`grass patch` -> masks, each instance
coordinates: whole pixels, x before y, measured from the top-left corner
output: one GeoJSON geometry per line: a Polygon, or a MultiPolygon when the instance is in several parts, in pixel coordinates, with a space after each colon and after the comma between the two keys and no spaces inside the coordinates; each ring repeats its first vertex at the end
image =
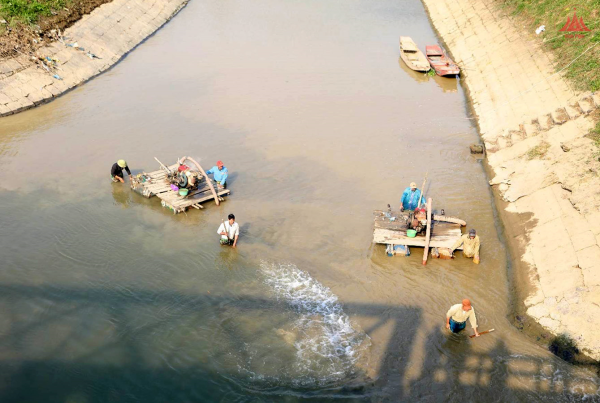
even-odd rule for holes
{"type": "Polygon", "coordinates": [[[564,72],[577,89],[587,91],[593,91],[600,90],[600,0],[497,0],[512,14],[524,19],[528,31],[534,34],[534,30],[541,25],[545,25],[546,31],[538,36],[544,41],[544,46],[555,55],[556,70],[561,70],[566,67],[564,72]],[[568,18],[572,18],[575,11],[578,18],[582,18],[584,23],[590,30],[589,32],[560,32],[568,18]],[[587,50],[590,46],[594,47],[570,65],[573,60],[587,50]],[[573,37],[565,37],[565,35],[573,34],[573,37]]]}
{"type": "Polygon", "coordinates": [[[41,16],[51,16],[53,11],[56,12],[62,9],[66,4],[66,0],[0,0],[0,16],[12,25],[13,25],[17,22],[21,22],[27,24],[33,24],[37,22],[41,16]]]}
{"type": "Polygon", "coordinates": [[[587,136],[589,138],[593,141],[596,148],[594,153],[594,157],[596,158],[600,158],[600,120],[597,120],[594,128],[590,130],[590,131],[587,136]]]}
{"type": "Polygon", "coordinates": [[[543,140],[540,144],[532,148],[528,151],[526,155],[528,160],[536,159],[540,159],[544,157],[546,154],[550,146],[550,144],[544,141],[543,140]]]}

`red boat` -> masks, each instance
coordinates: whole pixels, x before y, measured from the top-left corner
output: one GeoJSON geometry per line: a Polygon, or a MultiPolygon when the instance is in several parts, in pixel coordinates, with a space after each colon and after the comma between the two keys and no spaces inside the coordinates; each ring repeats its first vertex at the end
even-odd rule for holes
{"type": "Polygon", "coordinates": [[[460,70],[458,66],[446,55],[439,45],[431,45],[426,47],[426,57],[429,62],[431,66],[435,71],[437,75],[442,76],[452,76],[460,74],[460,70]]]}

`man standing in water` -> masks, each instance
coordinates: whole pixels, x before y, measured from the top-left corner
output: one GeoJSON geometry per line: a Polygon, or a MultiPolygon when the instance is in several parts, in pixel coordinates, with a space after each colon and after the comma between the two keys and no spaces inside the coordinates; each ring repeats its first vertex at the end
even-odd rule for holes
{"type": "MultiPolygon", "coordinates": [[[[406,188],[402,195],[400,209],[400,211],[409,210],[414,210],[418,207],[419,200],[421,197],[421,190],[417,189],[417,184],[414,182],[412,182],[409,187],[406,188]]],[[[423,194],[422,200],[425,200],[425,195],[423,194]]]]}
{"type": "Polygon", "coordinates": [[[216,165],[211,168],[210,170],[206,171],[206,174],[214,174],[214,179],[217,183],[219,189],[224,189],[226,186],[226,182],[228,175],[228,170],[224,166],[223,162],[219,160],[216,165]]]}
{"type": "Polygon", "coordinates": [[[221,245],[230,245],[235,249],[239,235],[239,224],[235,222],[235,218],[234,214],[228,214],[228,222],[223,222],[219,227],[217,233],[222,236],[220,241],[221,245]]]}
{"type": "Polygon", "coordinates": [[[463,245],[463,255],[468,258],[473,258],[473,262],[478,265],[480,261],[479,251],[480,247],[480,240],[476,233],[475,229],[471,229],[468,234],[462,235],[460,239],[456,241],[454,245],[451,248],[450,253],[453,254],[454,250],[463,245]]]}
{"type": "Polygon", "coordinates": [[[111,168],[111,177],[113,182],[119,182],[124,183],[123,174],[123,169],[125,169],[129,176],[130,182],[131,180],[131,172],[128,166],[126,161],[122,159],[120,159],[116,163],[115,162],[111,168]]]}
{"type": "Polygon", "coordinates": [[[469,299],[463,299],[461,304],[452,305],[446,315],[446,328],[451,330],[453,333],[457,333],[466,328],[466,321],[468,318],[474,331],[475,337],[480,335],[477,330],[477,323],[474,308],[472,307],[469,299]]]}

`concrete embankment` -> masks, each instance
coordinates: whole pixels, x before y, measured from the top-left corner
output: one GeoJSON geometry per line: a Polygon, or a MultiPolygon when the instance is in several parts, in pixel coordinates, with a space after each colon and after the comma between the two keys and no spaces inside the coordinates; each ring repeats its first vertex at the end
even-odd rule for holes
{"type": "Polygon", "coordinates": [[[172,18],[190,0],[114,0],[97,8],[91,13],[85,16],[63,33],[64,43],[56,42],[37,51],[38,58],[22,54],[18,57],[0,62],[0,116],[16,113],[50,100],[59,95],[101,73],[117,63],[121,58],[172,18]]]}
{"type": "Polygon", "coordinates": [[[588,356],[600,359],[600,263],[600,167],[592,140],[586,137],[593,124],[590,114],[600,107],[600,94],[580,93],[571,89],[568,82],[553,67],[552,56],[542,50],[539,42],[533,33],[522,32],[511,18],[499,8],[499,4],[490,0],[422,0],[435,28],[462,70],[486,149],[492,185],[497,196],[506,202],[499,206],[514,264],[519,272],[517,278],[525,278],[529,282],[521,299],[526,313],[553,334],[568,334],[588,356]]]}

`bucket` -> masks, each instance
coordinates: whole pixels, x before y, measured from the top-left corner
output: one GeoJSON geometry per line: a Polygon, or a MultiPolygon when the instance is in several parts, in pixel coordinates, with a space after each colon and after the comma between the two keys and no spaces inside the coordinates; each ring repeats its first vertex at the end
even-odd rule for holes
{"type": "Polygon", "coordinates": [[[416,237],[416,230],[412,229],[408,229],[407,232],[407,237],[413,238],[416,237]]]}
{"type": "Polygon", "coordinates": [[[179,195],[182,196],[187,196],[189,191],[188,189],[179,189],[179,195]]]}

